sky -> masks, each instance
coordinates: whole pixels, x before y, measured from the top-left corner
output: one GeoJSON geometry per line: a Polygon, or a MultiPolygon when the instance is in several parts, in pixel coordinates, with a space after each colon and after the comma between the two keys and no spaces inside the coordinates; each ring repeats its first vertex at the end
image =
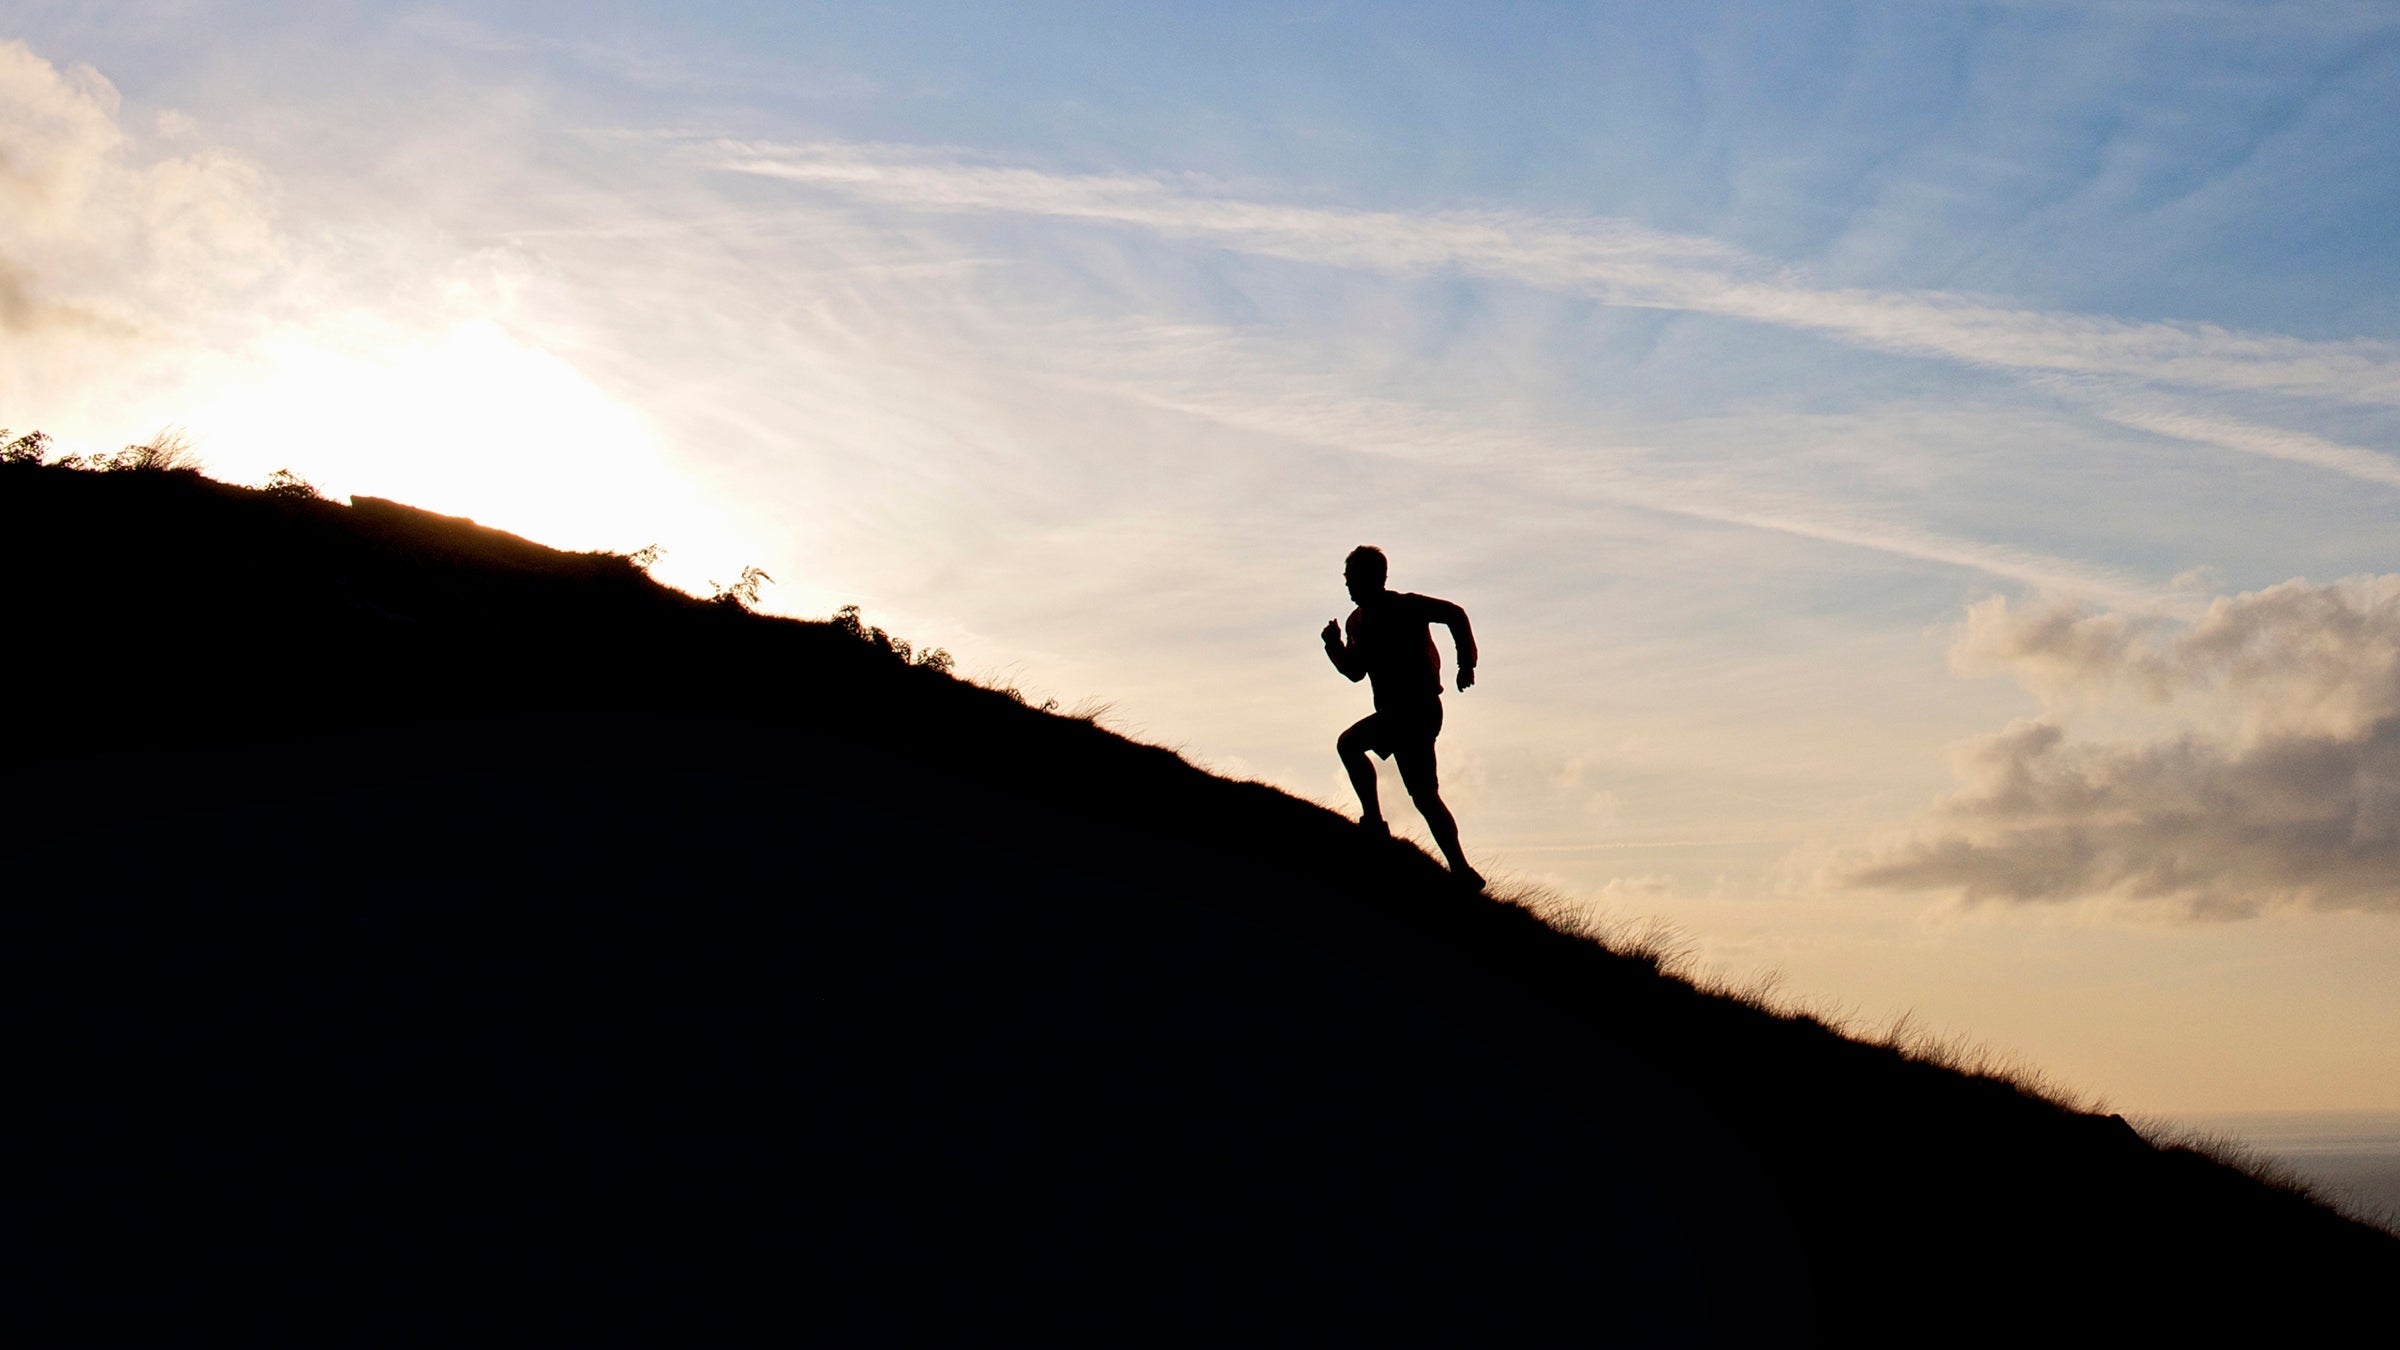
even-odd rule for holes
{"type": "MultiPolygon", "coordinates": [[[[1703,972],[1852,1026],[1974,1046],[2136,1118],[2211,1111],[2400,1109],[2400,140],[2400,8],[2372,0],[2048,0],[1626,4],[315,4],[0,2],[0,424],[92,453],[182,427],[217,478],[254,484],[287,467],[330,493],[394,497],[568,548],[665,549],[655,575],[698,593],[761,565],[767,610],[819,618],[848,603],[891,632],[1211,768],[1355,811],[1332,741],[1368,704],[1318,646],[1352,545],[1385,548],[1395,586],[1464,604],[1484,654],[1474,691],[1448,695],[1443,790],[1484,873],[1623,932],[1666,922],[1703,972]]],[[[1424,838],[1391,780],[1393,823],[1424,838]]]]}

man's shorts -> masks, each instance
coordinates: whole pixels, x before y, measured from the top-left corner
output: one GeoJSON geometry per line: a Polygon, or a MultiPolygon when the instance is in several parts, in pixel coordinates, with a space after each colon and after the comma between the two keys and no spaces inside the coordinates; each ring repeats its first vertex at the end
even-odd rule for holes
{"type": "Polygon", "coordinates": [[[1443,706],[1438,698],[1405,707],[1380,709],[1353,728],[1363,736],[1366,749],[1387,760],[1398,754],[1402,769],[1410,769],[1420,759],[1429,773],[1434,766],[1434,743],[1443,725],[1443,706]]]}

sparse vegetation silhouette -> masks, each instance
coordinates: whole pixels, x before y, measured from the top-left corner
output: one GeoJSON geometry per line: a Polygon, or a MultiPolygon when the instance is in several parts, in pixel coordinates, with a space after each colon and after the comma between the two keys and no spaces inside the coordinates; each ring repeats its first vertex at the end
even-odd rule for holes
{"type": "Polygon", "coordinates": [[[271,497],[289,500],[325,500],[324,495],[319,489],[289,468],[281,468],[272,472],[260,491],[271,497]]]}
{"type": "Polygon", "coordinates": [[[0,458],[0,463],[38,465],[45,462],[50,438],[46,433],[36,430],[12,439],[9,429],[0,429],[0,458]]]}
{"type": "Polygon", "coordinates": [[[761,586],[774,580],[764,569],[755,565],[747,565],[742,570],[737,580],[729,584],[720,584],[711,579],[712,601],[722,606],[746,612],[755,609],[758,604],[761,586]]]}
{"type": "Polygon", "coordinates": [[[893,637],[881,627],[866,625],[856,604],[841,606],[830,621],[834,629],[891,656],[903,664],[918,664],[946,674],[953,670],[954,660],[945,649],[933,648],[917,654],[909,641],[893,637]]]}
{"type": "Polygon", "coordinates": [[[53,439],[39,429],[11,440],[9,430],[0,428],[0,463],[95,472],[134,472],[200,474],[206,467],[186,434],[179,427],[162,429],[145,442],[128,445],[114,454],[68,454],[54,461],[48,458],[53,439]]]}

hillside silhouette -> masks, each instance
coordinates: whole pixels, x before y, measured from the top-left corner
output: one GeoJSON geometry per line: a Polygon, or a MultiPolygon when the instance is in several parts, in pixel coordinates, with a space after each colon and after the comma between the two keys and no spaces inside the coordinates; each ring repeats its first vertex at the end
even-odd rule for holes
{"type": "Polygon", "coordinates": [[[658,586],[625,556],[569,553],[402,504],[230,487],[193,473],[0,465],[0,545],[15,689],[4,758],[7,981],[15,997],[14,1272],[6,1331],[33,1345],[218,1337],[245,1343],[609,1339],[1523,1340],[1564,1334],[1624,1345],[2139,1343],[2201,1331],[2303,1342],[2387,1325],[2400,1240],[2189,1149],[2153,1146],[2125,1124],[1696,987],[1506,902],[1464,895],[1432,858],[1367,840],[1335,813],[906,660],[858,626],[767,617],[658,586]]]}

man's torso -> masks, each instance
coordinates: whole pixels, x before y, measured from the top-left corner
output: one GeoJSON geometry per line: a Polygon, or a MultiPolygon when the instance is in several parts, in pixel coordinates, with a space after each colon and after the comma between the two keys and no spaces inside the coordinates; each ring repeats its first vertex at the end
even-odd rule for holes
{"type": "Polygon", "coordinates": [[[1432,601],[1414,593],[1387,592],[1354,610],[1347,624],[1348,641],[1364,665],[1373,688],[1374,704],[1379,711],[1421,708],[1426,702],[1437,702],[1442,691],[1438,653],[1430,630],[1432,601]]]}

